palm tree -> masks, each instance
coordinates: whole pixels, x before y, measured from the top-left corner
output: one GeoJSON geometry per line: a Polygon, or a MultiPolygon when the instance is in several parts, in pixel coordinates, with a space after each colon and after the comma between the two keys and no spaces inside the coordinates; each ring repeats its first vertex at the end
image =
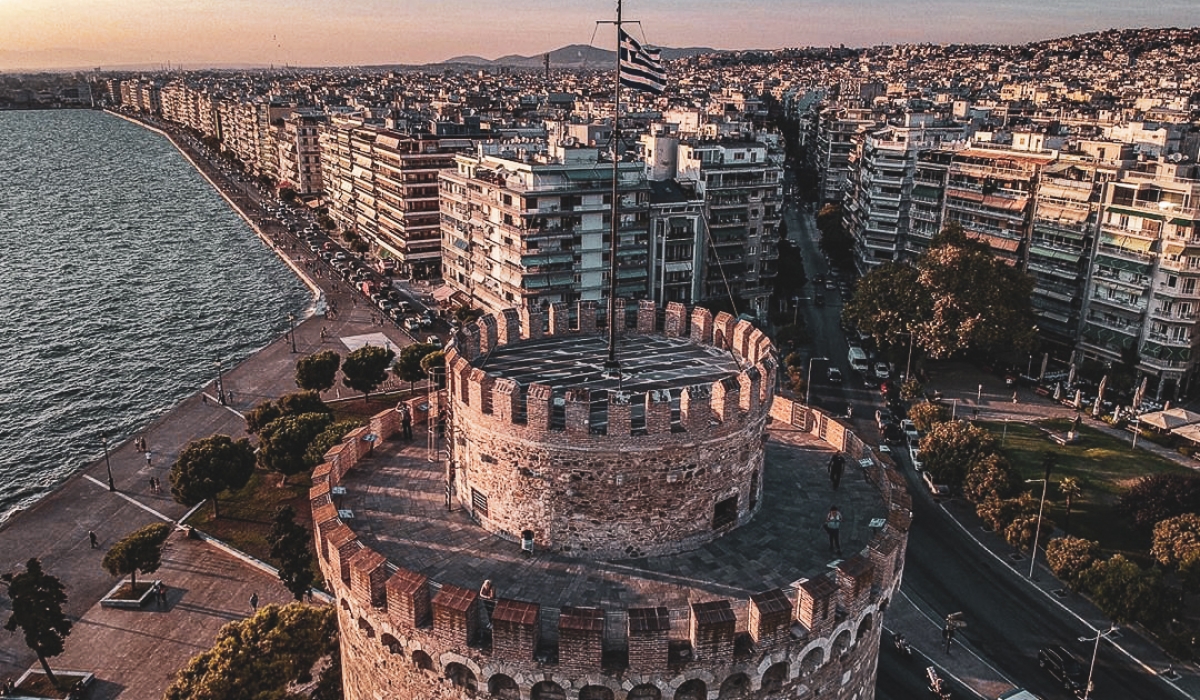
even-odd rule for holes
{"type": "Polygon", "coordinates": [[[1059,484],[1059,489],[1065,498],[1065,504],[1066,512],[1064,522],[1064,528],[1065,534],[1069,535],[1069,529],[1073,500],[1082,494],[1082,487],[1077,477],[1064,477],[1059,484]]]}

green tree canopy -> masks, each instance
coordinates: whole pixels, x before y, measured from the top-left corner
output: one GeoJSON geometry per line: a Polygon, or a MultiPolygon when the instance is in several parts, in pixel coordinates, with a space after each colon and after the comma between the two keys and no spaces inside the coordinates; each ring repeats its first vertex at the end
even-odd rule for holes
{"type": "Polygon", "coordinates": [[[316,392],[328,390],[334,386],[337,372],[341,364],[341,358],[339,354],[331,350],[324,350],[300,359],[296,364],[295,379],[297,386],[304,390],[316,392]]]}
{"type": "Polygon", "coordinates": [[[138,572],[149,574],[157,570],[161,563],[162,549],[172,530],[170,526],[164,523],[153,523],[131,533],[113,545],[102,560],[102,566],[113,576],[131,576],[131,586],[136,587],[136,577],[138,572]]]}
{"type": "Polygon", "coordinates": [[[1003,499],[1014,495],[1018,489],[1018,476],[1006,458],[1002,454],[992,453],[981,458],[968,466],[963,485],[964,496],[973,503],[981,503],[989,498],[1003,499]]]}
{"type": "Polygon", "coordinates": [[[364,420],[356,419],[346,419],[331,424],[311,441],[305,455],[305,460],[315,466],[322,462],[326,453],[337,444],[351,431],[365,424],[364,420]]]}
{"type": "Polygon", "coordinates": [[[426,371],[422,366],[422,362],[426,356],[441,349],[437,346],[425,343],[414,343],[403,348],[392,369],[399,378],[410,383],[410,390],[414,383],[426,377],[426,371]]]}
{"type": "Polygon", "coordinates": [[[343,363],[344,384],[348,387],[364,394],[364,400],[369,400],[369,393],[374,390],[386,380],[388,367],[395,358],[395,353],[389,348],[369,345],[365,345],[347,355],[343,363]]]}
{"type": "Polygon", "coordinates": [[[212,648],[192,658],[176,675],[163,700],[225,700],[231,698],[267,700],[301,700],[306,697],[288,687],[311,676],[313,666],[319,659],[338,656],[337,620],[333,607],[293,603],[286,606],[267,605],[249,618],[229,623],[221,630],[212,648]]]}
{"type": "Polygon", "coordinates": [[[1149,528],[1162,520],[1186,513],[1200,512],[1200,476],[1189,474],[1151,474],[1143,477],[1121,495],[1118,510],[1132,517],[1137,525],[1149,528]]]}
{"type": "Polygon", "coordinates": [[[1167,594],[1162,582],[1161,573],[1156,570],[1144,571],[1120,554],[1116,554],[1106,561],[1096,561],[1078,576],[1081,589],[1090,594],[1093,601],[1103,612],[1118,622],[1127,623],[1136,621],[1145,624],[1154,624],[1174,617],[1179,607],[1179,596],[1167,594]]]}
{"type": "Polygon", "coordinates": [[[908,417],[917,429],[923,432],[931,429],[934,425],[948,421],[950,417],[950,411],[943,406],[926,400],[912,406],[908,412],[908,417]]]}
{"type": "Polygon", "coordinates": [[[298,415],[286,415],[278,418],[262,428],[259,438],[258,464],[265,469],[283,474],[284,478],[312,468],[317,465],[306,457],[311,444],[333,421],[328,413],[306,413],[298,415]]]}
{"type": "Polygon", "coordinates": [[[1200,515],[1193,513],[1187,513],[1166,519],[1157,523],[1154,528],[1151,552],[1157,561],[1167,567],[1176,568],[1189,559],[1200,555],[1200,515]]]}
{"type": "Polygon", "coordinates": [[[179,503],[190,506],[210,498],[213,503],[214,517],[219,517],[217,494],[229,489],[240,489],[250,480],[256,462],[253,448],[247,439],[235,441],[225,435],[215,435],[188,443],[171,469],[169,475],[172,496],[179,503]]]}
{"type": "Polygon", "coordinates": [[[309,530],[295,521],[295,513],[290,505],[285,505],[278,510],[272,521],[272,528],[267,538],[270,549],[270,555],[277,565],[279,578],[298,601],[302,600],[314,580],[312,552],[310,548],[311,538],[309,530]]]}
{"type": "Polygon", "coordinates": [[[1048,565],[1054,574],[1073,588],[1076,587],[1079,574],[1088,568],[1095,560],[1099,552],[1099,546],[1097,542],[1070,536],[1052,539],[1046,544],[1045,553],[1048,565]]]}
{"type": "Polygon", "coordinates": [[[859,328],[872,334],[880,344],[897,345],[908,332],[912,332],[914,344],[932,357],[941,358],[969,349],[992,351],[1025,350],[1032,346],[1035,330],[1031,298],[1033,283],[1029,276],[995,256],[987,245],[968,238],[957,224],[952,224],[933,240],[929,249],[911,266],[904,263],[883,264],[863,277],[846,311],[859,328]]]}
{"type": "Polygon", "coordinates": [[[996,451],[995,441],[990,432],[964,421],[936,423],[920,440],[921,462],[939,483],[944,483],[956,490],[962,486],[968,469],[971,465],[996,451]]]}
{"type": "Polygon", "coordinates": [[[57,686],[57,681],[48,663],[48,659],[62,653],[65,645],[65,639],[70,633],[73,625],[61,608],[67,599],[64,587],[58,579],[43,570],[39,558],[30,558],[26,563],[26,571],[18,573],[7,573],[0,576],[0,580],[7,585],[11,608],[11,613],[3,628],[9,631],[21,630],[27,647],[35,653],[48,679],[57,686]]]}
{"type": "Polygon", "coordinates": [[[311,390],[306,390],[287,394],[274,401],[262,401],[246,414],[247,433],[256,434],[264,427],[273,421],[284,416],[293,416],[308,413],[323,413],[332,415],[332,411],[321,399],[318,392],[311,390]]]}
{"type": "MultiPolygon", "coordinates": [[[[441,349],[438,349],[425,355],[420,361],[420,366],[425,376],[430,376],[430,372],[436,370],[446,370],[445,351],[441,349]]],[[[439,384],[439,388],[444,382],[445,379],[444,374],[438,378],[439,384]]]]}

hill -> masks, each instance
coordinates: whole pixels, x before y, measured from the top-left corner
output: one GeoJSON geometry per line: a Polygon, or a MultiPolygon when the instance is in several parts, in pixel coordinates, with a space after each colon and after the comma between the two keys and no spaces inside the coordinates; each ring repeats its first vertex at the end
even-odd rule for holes
{"type": "MultiPolygon", "coordinates": [[[[615,52],[583,44],[572,44],[549,52],[551,66],[568,68],[607,67],[615,61],[615,52]]],[[[451,64],[524,68],[537,68],[542,66],[543,55],[522,56],[513,54],[493,59],[488,59],[473,55],[460,56],[445,60],[442,64],[451,64]]],[[[664,60],[673,60],[708,53],[717,53],[716,49],[701,47],[662,48],[662,56],[664,60]]]]}

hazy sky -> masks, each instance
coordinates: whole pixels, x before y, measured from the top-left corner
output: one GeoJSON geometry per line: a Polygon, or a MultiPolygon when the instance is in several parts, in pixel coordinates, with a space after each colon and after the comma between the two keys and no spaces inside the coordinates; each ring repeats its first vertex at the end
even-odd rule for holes
{"type": "MultiPolygon", "coordinates": [[[[217,64],[332,65],[435,62],[467,53],[493,58],[508,54],[532,55],[577,42],[611,47],[611,28],[602,28],[593,42],[594,20],[613,18],[616,0],[0,0],[0,69],[60,67],[111,67],[126,64],[181,64],[194,67],[217,64]]],[[[626,18],[642,20],[644,37],[651,43],[671,47],[702,46],[729,49],[843,44],[854,46],[909,42],[1016,43],[1115,27],[1194,26],[1199,20],[1197,0],[750,0],[630,0],[624,4],[626,18]]]]}

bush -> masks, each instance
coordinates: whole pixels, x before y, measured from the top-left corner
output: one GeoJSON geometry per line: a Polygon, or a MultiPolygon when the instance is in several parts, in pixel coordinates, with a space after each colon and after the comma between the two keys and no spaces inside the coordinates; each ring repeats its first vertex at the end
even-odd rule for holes
{"type": "Polygon", "coordinates": [[[978,504],[990,499],[1004,499],[1013,495],[1018,491],[1019,478],[1012,466],[1004,456],[997,454],[992,454],[981,459],[969,467],[963,483],[963,494],[970,501],[978,504]]]}
{"type": "Polygon", "coordinates": [[[1079,575],[1094,562],[1099,552],[1099,546],[1097,542],[1070,536],[1052,539],[1046,544],[1045,553],[1049,567],[1055,575],[1073,589],[1077,588],[1079,575]]]}
{"type": "Polygon", "coordinates": [[[1145,571],[1119,553],[1104,561],[1097,561],[1079,575],[1080,588],[1089,594],[1094,602],[1104,613],[1117,622],[1127,623],[1136,621],[1153,627],[1166,622],[1177,616],[1179,608],[1179,595],[1168,592],[1163,584],[1161,574],[1156,570],[1145,571]]]}
{"type": "Polygon", "coordinates": [[[935,424],[946,422],[950,419],[949,411],[943,406],[928,401],[924,401],[911,407],[908,412],[908,417],[917,429],[923,432],[931,430],[935,424]]]}
{"type": "Polygon", "coordinates": [[[990,529],[1003,534],[1010,524],[1019,517],[1035,514],[1038,506],[1037,501],[1026,492],[1014,498],[1003,499],[997,498],[989,498],[978,504],[976,508],[976,513],[990,529]]]}
{"type": "Polygon", "coordinates": [[[1151,553],[1159,563],[1167,567],[1176,568],[1186,561],[1200,554],[1200,516],[1192,512],[1159,521],[1154,527],[1151,553]]]}
{"type": "MultiPolygon", "coordinates": [[[[1006,541],[1013,546],[1023,551],[1029,550],[1038,530],[1038,517],[1036,513],[1017,515],[1004,529],[1003,534],[1006,541]]],[[[1042,515],[1038,546],[1044,547],[1055,527],[1055,523],[1042,515]]]]}
{"type": "Polygon", "coordinates": [[[1131,516],[1137,525],[1148,528],[1163,520],[1186,513],[1200,512],[1200,477],[1193,475],[1167,474],[1156,474],[1143,477],[1120,497],[1119,512],[1131,516]]]}
{"type": "Polygon", "coordinates": [[[989,431],[963,421],[936,423],[920,442],[921,458],[925,469],[929,471],[938,482],[949,485],[952,491],[961,490],[968,468],[988,455],[996,453],[996,442],[989,431]]]}

